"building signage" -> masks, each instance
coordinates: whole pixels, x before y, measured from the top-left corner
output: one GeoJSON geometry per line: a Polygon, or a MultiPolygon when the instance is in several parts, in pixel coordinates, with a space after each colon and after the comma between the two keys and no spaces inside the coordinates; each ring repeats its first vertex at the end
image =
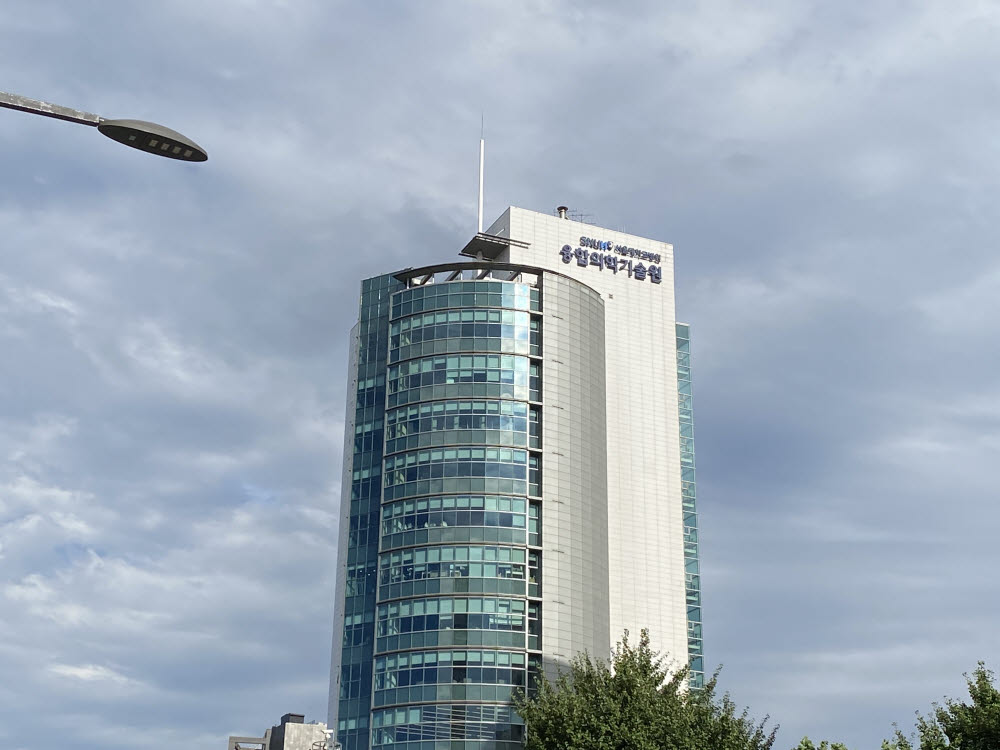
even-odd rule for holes
{"type": "Polygon", "coordinates": [[[592,238],[584,237],[580,237],[580,247],[586,247],[600,251],[612,251],[619,254],[651,262],[657,264],[661,264],[661,256],[658,254],[651,253],[622,245],[616,245],[610,241],[600,241],[592,238]]]}
{"type": "Polygon", "coordinates": [[[660,256],[620,245],[616,246],[609,242],[599,242],[581,236],[581,247],[574,248],[569,245],[564,245],[559,252],[564,263],[569,264],[575,258],[578,266],[595,266],[600,270],[608,270],[613,273],[624,272],[631,278],[638,281],[648,280],[654,284],[662,283],[662,266],[652,264],[646,265],[641,262],[642,259],[659,261],[660,256]],[[614,254],[587,250],[586,247],[596,247],[600,250],[610,250],[621,255],[629,255],[629,258],[619,257],[614,254]],[[633,262],[633,257],[641,259],[633,262]],[[594,245],[585,244],[585,241],[594,245]]]}

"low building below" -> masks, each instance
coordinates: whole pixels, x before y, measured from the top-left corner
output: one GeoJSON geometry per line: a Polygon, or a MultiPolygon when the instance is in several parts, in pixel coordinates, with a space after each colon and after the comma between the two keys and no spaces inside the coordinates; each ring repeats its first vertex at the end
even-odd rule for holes
{"type": "Polygon", "coordinates": [[[280,723],[265,731],[262,737],[229,736],[228,750],[338,750],[340,746],[334,739],[330,738],[330,733],[325,724],[318,722],[304,723],[304,715],[289,713],[282,716],[280,723]]]}

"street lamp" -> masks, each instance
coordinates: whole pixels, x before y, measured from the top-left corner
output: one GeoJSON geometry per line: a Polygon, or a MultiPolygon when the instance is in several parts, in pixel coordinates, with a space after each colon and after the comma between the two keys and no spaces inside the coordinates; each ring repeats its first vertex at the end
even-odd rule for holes
{"type": "Polygon", "coordinates": [[[0,91],[0,107],[12,109],[94,127],[104,135],[122,144],[153,154],[183,161],[202,162],[208,160],[207,152],[188,138],[177,132],[158,124],[144,121],[123,119],[109,120],[94,114],[73,109],[0,91]]]}

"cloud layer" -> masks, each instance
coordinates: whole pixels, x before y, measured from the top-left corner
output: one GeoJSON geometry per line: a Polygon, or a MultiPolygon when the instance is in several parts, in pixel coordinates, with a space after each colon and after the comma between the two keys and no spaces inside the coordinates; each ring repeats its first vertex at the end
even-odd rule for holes
{"type": "Polygon", "coordinates": [[[509,204],[544,210],[566,203],[604,225],[675,243],[680,317],[692,324],[707,661],[726,665],[722,680],[738,701],[781,722],[784,746],[808,732],[869,748],[933,699],[962,693],[961,672],[1000,657],[993,635],[1000,623],[994,469],[1000,448],[996,354],[1000,276],[993,219],[1000,167],[995,131],[1000,12],[989,3],[768,3],[477,3],[168,2],[151,5],[12,0],[0,10],[0,88],[110,116],[157,120],[190,136],[210,152],[205,166],[151,159],[77,126],[0,111],[0,674],[0,736],[11,749],[58,745],[65,748],[221,747],[226,735],[258,733],[288,710],[325,719],[347,341],[362,276],[451,257],[475,229],[476,148],[483,114],[487,136],[487,221],[509,204]]]}

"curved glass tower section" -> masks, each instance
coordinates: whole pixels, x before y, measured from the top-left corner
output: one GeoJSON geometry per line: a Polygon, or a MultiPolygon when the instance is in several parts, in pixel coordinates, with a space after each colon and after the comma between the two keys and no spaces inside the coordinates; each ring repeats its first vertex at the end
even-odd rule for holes
{"type": "Polygon", "coordinates": [[[521,746],[521,728],[509,706],[512,690],[526,686],[529,667],[537,660],[539,605],[530,596],[539,579],[540,553],[529,544],[529,525],[540,516],[540,409],[541,299],[539,287],[514,281],[466,280],[460,277],[397,291],[391,298],[387,360],[385,434],[372,701],[372,744],[404,749],[485,747],[512,750],[521,746]]]}

